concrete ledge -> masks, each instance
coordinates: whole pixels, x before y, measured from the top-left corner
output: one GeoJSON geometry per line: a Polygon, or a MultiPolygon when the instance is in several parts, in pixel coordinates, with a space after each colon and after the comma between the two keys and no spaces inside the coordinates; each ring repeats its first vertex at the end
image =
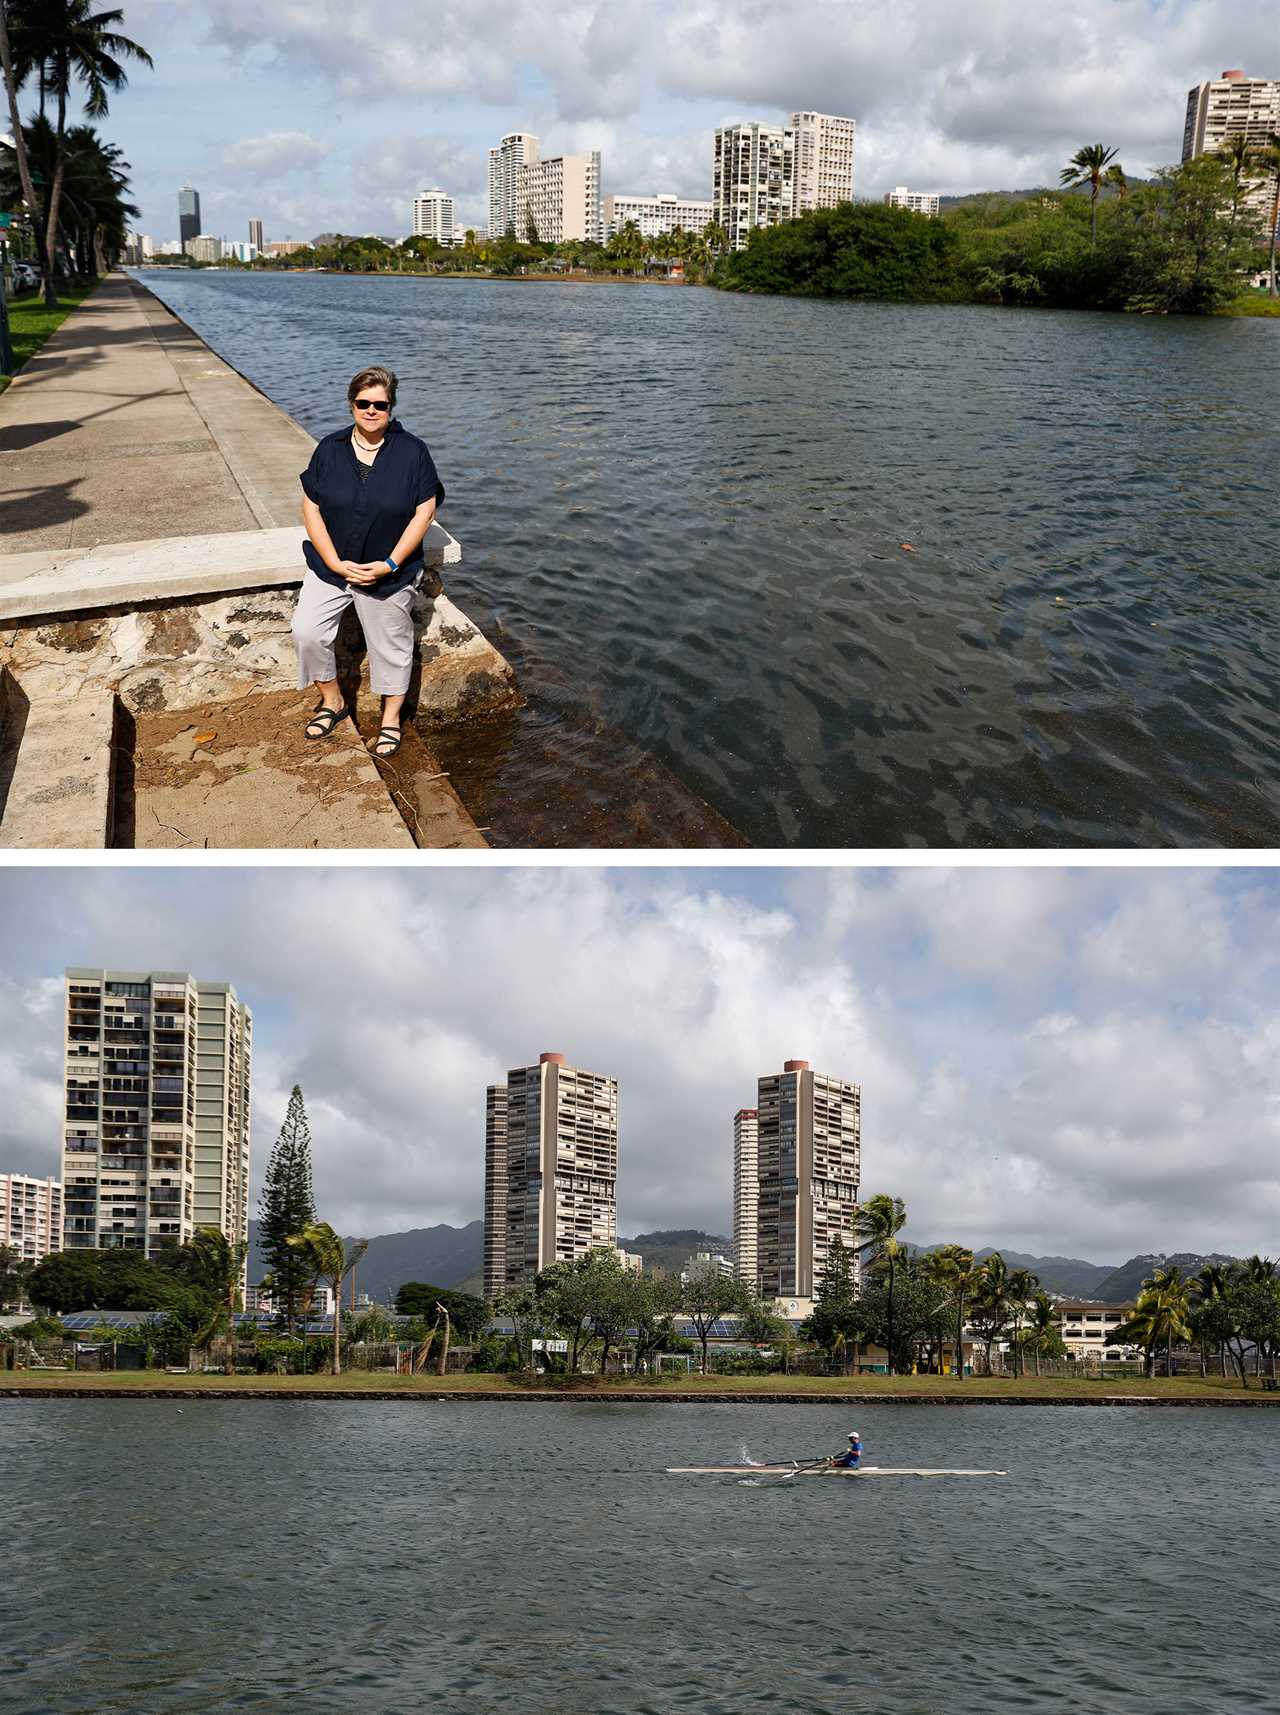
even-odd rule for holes
{"type": "MultiPolygon", "coordinates": [[[[211,596],[229,592],[300,584],[305,570],[302,554],[305,533],[300,526],[165,538],[95,547],[29,551],[0,556],[0,621],[47,617],[191,596],[211,596]]],[[[439,523],[433,523],[425,544],[426,564],[432,569],[461,562],[461,545],[439,523]]]]}
{"type": "Polygon", "coordinates": [[[103,849],[108,845],[111,817],[112,749],[116,700],[110,689],[85,689],[77,697],[29,701],[13,676],[4,671],[0,742],[0,849],[103,849]]]}

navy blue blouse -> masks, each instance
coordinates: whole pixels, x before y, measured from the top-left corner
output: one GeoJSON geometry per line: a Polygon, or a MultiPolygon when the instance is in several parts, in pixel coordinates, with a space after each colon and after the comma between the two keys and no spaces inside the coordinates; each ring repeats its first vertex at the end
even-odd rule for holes
{"type": "MultiPolygon", "coordinates": [[[[393,418],[386,429],[384,443],[362,481],[348,426],[320,439],[300,480],[304,493],[318,507],[339,559],[361,563],[389,557],[417,507],[433,497],[439,507],[446,493],[427,445],[393,418]]],[[[424,559],[422,546],[374,586],[360,586],[363,594],[382,598],[413,583],[422,571],[424,559]]],[[[328,569],[308,537],[303,546],[307,565],[319,578],[338,588],[351,588],[346,579],[328,569]]]]}

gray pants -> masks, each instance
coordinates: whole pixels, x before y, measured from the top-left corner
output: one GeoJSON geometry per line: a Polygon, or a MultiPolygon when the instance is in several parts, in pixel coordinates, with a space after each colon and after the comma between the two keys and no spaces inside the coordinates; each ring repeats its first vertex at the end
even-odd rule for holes
{"type": "Polygon", "coordinates": [[[305,690],[311,683],[332,681],[337,675],[334,642],[344,614],[353,602],[367,647],[371,690],[378,696],[401,695],[408,691],[413,661],[414,637],[412,606],[416,583],[384,597],[375,597],[355,585],[333,586],[308,569],[301,587],[291,628],[298,654],[299,690],[305,690]]]}

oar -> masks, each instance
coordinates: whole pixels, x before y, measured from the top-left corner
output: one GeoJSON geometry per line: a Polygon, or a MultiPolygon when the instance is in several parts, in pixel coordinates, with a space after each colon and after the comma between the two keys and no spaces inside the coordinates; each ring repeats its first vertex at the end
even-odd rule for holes
{"type": "Polygon", "coordinates": [[[779,1482],[788,1481],[796,1475],[819,1470],[825,1468],[830,1462],[828,1458],[824,1458],[805,1465],[797,1465],[790,1471],[779,1475],[779,1482]]]}

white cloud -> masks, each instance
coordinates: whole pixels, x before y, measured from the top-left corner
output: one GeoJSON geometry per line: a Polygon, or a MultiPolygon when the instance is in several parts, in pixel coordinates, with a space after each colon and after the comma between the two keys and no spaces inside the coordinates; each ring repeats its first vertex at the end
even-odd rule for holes
{"type": "Polygon", "coordinates": [[[233,173],[263,181],[313,169],[331,155],[333,144],[318,140],[301,131],[278,131],[243,139],[224,147],[221,158],[223,166],[233,173]]]}

